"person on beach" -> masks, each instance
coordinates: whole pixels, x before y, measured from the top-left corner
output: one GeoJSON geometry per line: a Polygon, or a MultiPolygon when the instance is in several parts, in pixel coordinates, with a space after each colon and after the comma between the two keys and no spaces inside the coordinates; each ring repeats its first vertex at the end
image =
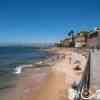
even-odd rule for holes
{"type": "Polygon", "coordinates": [[[72,61],[72,57],[69,57],[69,63],[70,65],[72,61]]]}

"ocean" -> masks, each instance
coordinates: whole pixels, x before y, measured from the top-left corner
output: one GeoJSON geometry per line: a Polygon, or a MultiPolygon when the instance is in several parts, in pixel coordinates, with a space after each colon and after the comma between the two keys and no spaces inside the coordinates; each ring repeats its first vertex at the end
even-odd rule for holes
{"type": "Polygon", "coordinates": [[[38,49],[31,47],[22,47],[14,46],[12,47],[0,47],[0,90],[4,89],[10,86],[12,80],[14,80],[21,71],[20,70],[21,68],[28,64],[32,65],[35,62],[40,61],[47,58],[48,57],[48,53],[40,49],[38,49]]]}

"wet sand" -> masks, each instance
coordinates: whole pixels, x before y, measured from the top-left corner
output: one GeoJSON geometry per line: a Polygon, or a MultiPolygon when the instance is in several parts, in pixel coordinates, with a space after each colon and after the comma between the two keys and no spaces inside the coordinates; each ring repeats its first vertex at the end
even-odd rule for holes
{"type": "Polygon", "coordinates": [[[72,50],[74,49],[65,49],[61,48],[63,49],[58,49],[52,50],[52,52],[56,52],[57,54],[53,60],[56,60],[54,64],[51,65],[51,67],[46,67],[38,69],[38,68],[31,70],[32,69],[28,70],[24,75],[23,73],[21,77],[17,82],[16,89],[17,90],[12,92],[14,93],[8,93],[8,97],[3,100],[68,100],[68,91],[71,87],[73,83],[73,82],[78,81],[81,79],[82,75],[83,72],[86,64],[86,58],[80,54],[77,53],[72,50]],[[77,65],[76,61],[81,62],[77,64],[82,68],[81,69],[81,71],[75,71],[74,69],[76,66],[77,65]]]}

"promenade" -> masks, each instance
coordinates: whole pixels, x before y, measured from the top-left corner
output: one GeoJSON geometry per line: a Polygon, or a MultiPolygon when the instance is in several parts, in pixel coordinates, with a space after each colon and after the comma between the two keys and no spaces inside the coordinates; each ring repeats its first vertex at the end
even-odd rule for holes
{"type": "Polygon", "coordinates": [[[93,51],[91,51],[91,62],[90,66],[91,64],[91,69],[90,82],[91,88],[94,88],[96,90],[100,89],[100,50],[96,50],[96,49],[93,51]]]}

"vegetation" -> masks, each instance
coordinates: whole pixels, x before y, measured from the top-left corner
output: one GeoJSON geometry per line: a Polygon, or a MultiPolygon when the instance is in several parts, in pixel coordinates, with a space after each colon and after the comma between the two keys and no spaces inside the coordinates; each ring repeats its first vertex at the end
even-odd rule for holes
{"type": "Polygon", "coordinates": [[[90,32],[88,31],[81,31],[80,34],[80,36],[84,36],[85,37],[85,41],[86,43],[89,36],[90,32]]]}
{"type": "Polygon", "coordinates": [[[61,43],[56,43],[55,46],[58,47],[63,47],[63,44],[61,43]]]}
{"type": "MultiPolygon", "coordinates": [[[[68,33],[69,38],[70,36],[70,41],[71,41],[69,46],[72,47],[76,46],[75,45],[75,38],[78,36],[84,36],[85,40],[84,42],[87,43],[88,38],[91,36],[92,36],[96,35],[97,37],[97,34],[93,34],[97,32],[95,31],[94,33],[93,29],[92,31],[80,31],[80,32],[76,34],[76,37],[74,33],[75,33],[74,30],[70,30],[68,33]]],[[[57,48],[58,47],[63,47],[67,45],[64,45],[64,41],[61,40],[60,43],[56,43],[57,48]]],[[[67,42],[67,38],[64,39],[65,40],[66,39],[67,42]]]]}
{"type": "Polygon", "coordinates": [[[68,34],[70,37],[71,35],[72,41],[71,46],[75,46],[75,42],[74,35],[74,31],[72,29],[68,34]]]}

